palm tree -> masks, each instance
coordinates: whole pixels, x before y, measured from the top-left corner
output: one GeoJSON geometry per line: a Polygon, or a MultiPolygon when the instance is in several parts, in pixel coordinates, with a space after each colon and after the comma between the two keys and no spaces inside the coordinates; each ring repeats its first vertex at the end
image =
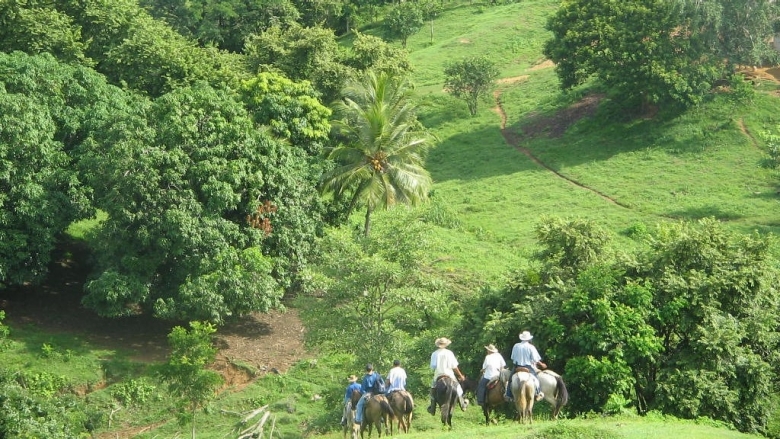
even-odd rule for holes
{"type": "Polygon", "coordinates": [[[399,202],[413,205],[426,200],[432,183],[430,175],[423,167],[424,156],[434,139],[418,122],[415,115],[416,106],[410,100],[412,90],[405,78],[396,78],[387,73],[376,73],[369,71],[360,80],[349,82],[342,92],[343,99],[333,105],[336,118],[333,124],[344,136],[345,141],[330,151],[329,158],[336,163],[336,167],[323,176],[323,191],[342,194],[346,191],[353,191],[348,212],[352,212],[358,200],[366,204],[364,235],[368,235],[370,231],[370,215],[377,208],[386,208],[399,202]]]}

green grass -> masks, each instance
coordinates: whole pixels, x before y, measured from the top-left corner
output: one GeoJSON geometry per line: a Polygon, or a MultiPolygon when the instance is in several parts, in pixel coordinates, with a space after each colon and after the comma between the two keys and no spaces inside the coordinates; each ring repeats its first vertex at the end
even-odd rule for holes
{"type": "MultiPolygon", "coordinates": [[[[488,7],[485,3],[449,3],[434,23],[433,42],[427,26],[407,41],[421,106],[420,119],[440,140],[426,162],[435,182],[431,203],[419,209],[434,223],[432,265],[458,285],[459,292],[476,294],[483,285],[502,285],[508,272],[536,251],[534,228],[543,215],[590,218],[611,231],[623,247],[637,245],[624,235],[631,227],[651,226],[659,222],[713,216],[739,231],[780,232],[780,205],[777,194],[779,172],[762,166],[768,153],[759,133],[769,129],[778,131],[780,99],[765,92],[778,88],[764,83],[748,105],[716,93],[700,107],[676,116],[662,112],[652,118],[628,118],[607,98],[595,118],[579,120],[562,137],[523,138],[520,144],[554,172],[538,164],[503,139],[492,95],[482,99],[477,116],[470,117],[465,103],[442,92],[443,70],[447,62],[475,54],[486,54],[499,66],[502,77],[528,76],[523,80],[498,86],[509,130],[522,135],[524,126],[539,116],[550,116],[592,92],[588,85],[562,94],[552,68],[533,68],[543,60],[541,49],[549,34],[542,26],[559,2],[552,0],[525,0],[515,3],[488,7]]],[[[266,375],[240,391],[223,392],[206,413],[197,414],[198,438],[218,438],[237,428],[242,413],[267,404],[274,414],[275,429],[285,438],[341,438],[339,405],[349,357],[334,355],[300,363],[284,375],[266,375]]],[[[455,414],[453,432],[444,432],[438,419],[425,413],[425,397],[418,397],[412,433],[407,438],[575,439],[604,438],[752,438],[711,422],[682,421],[655,416],[589,417],[551,422],[546,404],[537,405],[535,425],[519,426],[503,418],[497,426],[484,427],[481,412],[475,407],[455,414]]],[[[0,361],[12,370],[43,371],[66,378],[72,389],[106,386],[89,394],[90,403],[109,411],[117,406],[113,394],[128,380],[152,379],[152,372],[119,352],[101,350],[78,338],[46,334],[32,327],[14,327],[11,346],[0,355],[0,361]]],[[[177,425],[164,388],[156,385],[143,404],[116,411],[112,429],[151,426],[137,438],[185,437],[190,428],[177,425]]],[[[67,232],[81,240],[105,215],[75,224],[67,232]]],[[[408,370],[417,395],[425,395],[420,383],[428,379],[426,365],[408,370]]],[[[393,212],[377,212],[372,219],[378,222],[393,212]]]]}

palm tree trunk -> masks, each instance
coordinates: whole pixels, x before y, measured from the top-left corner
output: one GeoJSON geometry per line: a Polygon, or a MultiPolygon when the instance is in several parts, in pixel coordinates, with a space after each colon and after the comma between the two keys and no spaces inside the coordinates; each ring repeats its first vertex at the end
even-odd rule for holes
{"type": "Polygon", "coordinates": [[[372,207],[370,203],[368,203],[367,211],[366,212],[364,230],[364,236],[369,236],[370,230],[370,216],[372,212],[372,207]]]}

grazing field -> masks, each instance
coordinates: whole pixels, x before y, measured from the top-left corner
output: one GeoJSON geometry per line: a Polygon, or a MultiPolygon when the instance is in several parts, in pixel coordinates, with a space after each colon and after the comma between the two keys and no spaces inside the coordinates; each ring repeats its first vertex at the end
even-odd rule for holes
{"type": "MultiPolygon", "coordinates": [[[[779,173],[770,164],[766,134],[780,134],[780,87],[770,74],[756,80],[755,95],[745,100],[717,90],[699,107],[678,115],[661,108],[651,114],[625,114],[608,94],[591,83],[566,93],[560,92],[553,65],[542,57],[543,42],[550,37],[543,24],[559,3],[552,0],[527,0],[495,6],[486,2],[447,3],[442,13],[408,41],[416,93],[421,105],[420,120],[439,140],[425,162],[435,182],[430,203],[419,208],[432,224],[434,266],[452,282],[463,296],[477,294],[482,288],[503,285],[509,272],[537,251],[534,228],[544,216],[596,219],[625,249],[638,245],[630,231],[648,229],[662,222],[712,217],[739,232],[777,233],[780,229],[779,173]],[[501,70],[494,92],[480,100],[478,115],[471,117],[465,104],[443,91],[445,64],[472,54],[486,54],[501,70]]],[[[85,316],[77,300],[84,276],[78,252],[58,256],[59,268],[42,288],[19,289],[3,296],[11,333],[11,347],[0,353],[0,361],[32,375],[42,392],[65,381],[95,413],[110,413],[109,426],[94,433],[97,438],[172,438],[188,436],[188,427],[179,426],[169,409],[170,395],[154,381],[154,368],[166,355],[165,335],[171,326],[135,322],[149,332],[85,316]]],[[[198,438],[234,437],[242,428],[241,418],[249,411],[267,405],[274,415],[269,428],[280,438],[340,438],[340,405],[350,356],[318,353],[317,346],[304,346],[307,318],[304,298],[289,301],[290,312],[250,318],[220,329],[217,339],[219,369],[228,380],[220,395],[197,421],[198,438]]],[[[409,386],[417,401],[409,439],[491,438],[538,439],[751,438],[712,421],[683,421],[652,414],[644,418],[624,413],[612,417],[596,415],[552,421],[546,404],[538,404],[533,426],[515,425],[505,413],[496,425],[486,426],[478,407],[455,413],[452,432],[443,431],[439,419],[425,413],[430,372],[426,364],[408,364],[409,386]]],[[[83,238],[90,223],[80,223],[69,230],[76,239],[83,238]]],[[[373,219],[380,224],[395,213],[378,211],[373,219]]],[[[347,227],[360,227],[363,214],[356,214],[347,227]]]]}

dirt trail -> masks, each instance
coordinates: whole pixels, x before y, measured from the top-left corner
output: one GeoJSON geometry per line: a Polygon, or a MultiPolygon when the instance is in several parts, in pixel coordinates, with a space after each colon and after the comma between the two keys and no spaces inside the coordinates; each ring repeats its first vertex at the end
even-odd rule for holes
{"type": "MultiPolygon", "coordinates": [[[[563,134],[568,127],[581,118],[594,114],[603,96],[599,95],[590,95],[552,117],[532,117],[526,131],[535,134],[547,132],[553,137],[557,137],[563,134]]],[[[537,165],[549,171],[569,183],[593,193],[613,204],[626,208],[628,207],[607,195],[593,188],[587,186],[571,178],[560,173],[543,162],[538,158],[527,148],[522,145],[522,137],[513,130],[507,128],[507,116],[501,102],[502,88],[497,88],[493,95],[497,105],[492,110],[499,115],[501,122],[500,126],[501,132],[507,144],[515,148],[521,152],[537,165]]],[[[514,78],[508,78],[498,81],[499,84],[515,83],[528,78],[528,75],[514,78]]]]}

